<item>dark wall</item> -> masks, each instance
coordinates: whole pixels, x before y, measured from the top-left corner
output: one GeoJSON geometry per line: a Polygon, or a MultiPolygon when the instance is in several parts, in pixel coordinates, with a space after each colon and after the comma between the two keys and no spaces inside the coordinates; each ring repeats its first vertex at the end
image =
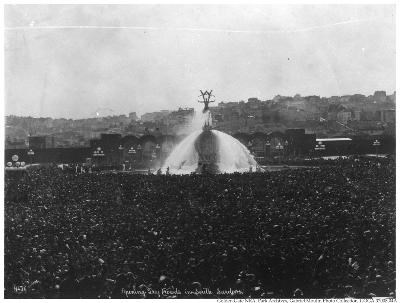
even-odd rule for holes
{"type": "MultiPolygon", "coordinates": [[[[303,130],[288,130],[285,134],[279,133],[273,133],[265,136],[265,141],[270,140],[274,135],[288,141],[288,146],[289,150],[284,154],[289,155],[308,155],[312,153],[320,155],[344,155],[357,154],[382,153],[395,153],[395,137],[391,136],[370,137],[360,136],[356,136],[352,137],[352,141],[325,142],[326,147],[326,151],[315,151],[314,148],[317,143],[315,134],[305,134],[303,130]],[[375,139],[379,140],[381,144],[377,151],[373,144],[375,139]]],[[[106,155],[102,161],[109,163],[119,163],[121,159],[121,151],[117,148],[125,140],[119,135],[114,135],[101,138],[105,141],[98,139],[93,141],[91,147],[75,148],[50,148],[34,149],[34,155],[32,159],[27,155],[28,149],[5,149],[5,163],[11,162],[12,155],[18,155],[20,162],[30,163],[31,161],[35,163],[82,163],[86,162],[86,158],[92,158],[92,153],[96,147],[101,146],[104,150],[106,155]]],[[[134,143],[145,142],[143,138],[139,138],[128,138],[133,141],[131,143],[127,138],[125,144],[123,144],[125,154],[128,148],[134,143]]],[[[240,140],[246,145],[252,138],[250,134],[239,133],[233,136],[240,140]]],[[[147,136],[148,141],[153,141],[153,138],[147,136]]],[[[141,158],[138,152],[137,157],[141,158]]],[[[158,141],[162,142],[162,138],[158,141]]],[[[134,148],[138,147],[135,144],[134,148]]]]}
{"type": "MultiPolygon", "coordinates": [[[[84,148],[59,148],[37,149],[34,150],[34,155],[31,160],[35,163],[68,163],[77,162],[81,163],[85,162],[87,158],[91,157],[91,150],[88,146],[84,148]]],[[[22,162],[30,163],[31,159],[27,154],[28,149],[5,149],[5,162],[10,162],[13,155],[18,155],[19,159],[18,161],[22,162]]]]}
{"type": "Polygon", "coordinates": [[[352,141],[336,141],[324,142],[325,147],[326,147],[325,151],[317,151],[314,153],[326,156],[342,155],[365,154],[373,154],[377,153],[382,154],[395,154],[395,138],[387,136],[388,137],[381,137],[377,138],[373,137],[352,137],[352,141]],[[374,139],[378,139],[381,145],[377,148],[373,145],[374,139]]]}
{"type": "Polygon", "coordinates": [[[42,149],[46,148],[46,137],[44,136],[30,136],[29,138],[28,136],[29,144],[29,148],[34,149],[42,149]]]}
{"type": "Polygon", "coordinates": [[[285,138],[288,142],[288,154],[293,155],[309,154],[307,153],[314,148],[316,135],[314,134],[305,134],[305,129],[289,129],[285,131],[285,138]]]}

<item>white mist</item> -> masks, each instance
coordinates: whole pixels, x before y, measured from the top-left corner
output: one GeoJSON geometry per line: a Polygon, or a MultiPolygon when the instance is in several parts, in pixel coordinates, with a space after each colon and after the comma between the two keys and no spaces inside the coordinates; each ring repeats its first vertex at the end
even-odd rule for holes
{"type": "MultiPolygon", "coordinates": [[[[175,147],[164,163],[162,169],[163,173],[169,166],[170,174],[189,174],[196,171],[199,157],[195,147],[195,141],[202,132],[202,128],[207,119],[211,125],[211,116],[208,110],[206,113],[195,113],[192,122],[189,127],[191,133],[175,147]]],[[[246,172],[252,167],[255,169],[257,164],[247,148],[238,140],[227,134],[217,130],[212,130],[212,133],[217,137],[217,164],[218,168],[221,173],[246,172]]]]}

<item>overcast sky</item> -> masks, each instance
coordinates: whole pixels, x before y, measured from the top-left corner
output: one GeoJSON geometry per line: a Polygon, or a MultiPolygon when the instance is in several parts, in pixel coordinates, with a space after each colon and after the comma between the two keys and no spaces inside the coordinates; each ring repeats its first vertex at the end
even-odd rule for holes
{"type": "Polygon", "coordinates": [[[230,5],[10,5],[5,7],[5,54],[6,114],[76,118],[94,116],[97,111],[103,113],[126,114],[135,110],[138,114],[165,109],[175,109],[180,106],[198,107],[197,98],[200,89],[213,89],[218,101],[237,101],[255,97],[265,100],[278,95],[314,95],[327,96],[360,93],[368,95],[377,90],[386,90],[391,95],[395,89],[395,5],[314,5],[302,6],[292,5],[280,6],[272,5],[256,6],[230,5]]]}

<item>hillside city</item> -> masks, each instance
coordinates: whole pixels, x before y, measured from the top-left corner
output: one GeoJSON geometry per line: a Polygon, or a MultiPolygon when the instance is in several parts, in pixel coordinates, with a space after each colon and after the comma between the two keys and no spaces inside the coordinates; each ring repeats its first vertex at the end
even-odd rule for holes
{"type": "MultiPolygon", "coordinates": [[[[214,127],[229,134],[245,133],[249,134],[258,133],[270,133],[276,131],[283,131],[290,128],[300,128],[305,129],[306,133],[313,133],[320,137],[334,137],[358,135],[382,135],[394,137],[395,133],[395,105],[396,91],[389,95],[384,91],[376,91],[371,95],[367,96],[360,94],[326,97],[314,96],[301,96],[297,93],[294,97],[277,95],[272,100],[260,100],[256,98],[250,98],[246,101],[232,102],[220,102],[215,106],[210,106],[214,127]]],[[[176,110],[162,110],[144,114],[139,118],[135,111],[125,115],[102,116],[84,119],[65,119],[22,117],[12,115],[6,117],[6,148],[27,148],[29,136],[46,136],[46,147],[83,147],[88,146],[91,139],[97,138],[103,133],[117,133],[123,136],[127,135],[142,136],[147,134],[156,136],[165,135],[179,136],[185,134],[185,127],[190,121],[194,113],[194,108],[180,108],[176,110]]]]}

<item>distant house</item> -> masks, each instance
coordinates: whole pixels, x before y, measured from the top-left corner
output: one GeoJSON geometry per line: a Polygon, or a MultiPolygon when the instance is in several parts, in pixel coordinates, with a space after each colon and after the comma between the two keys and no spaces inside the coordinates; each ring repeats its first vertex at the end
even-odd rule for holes
{"type": "Polygon", "coordinates": [[[381,111],[381,121],[387,123],[395,123],[396,114],[395,109],[386,109],[381,111]]]}
{"type": "Polygon", "coordinates": [[[374,101],[381,102],[385,102],[386,100],[386,92],[384,91],[375,91],[373,97],[374,101]]]}
{"type": "Polygon", "coordinates": [[[345,124],[347,124],[349,120],[351,120],[352,115],[350,111],[339,111],[341,112],[337,113],[337,118],[338,122],[345,124]]]}

